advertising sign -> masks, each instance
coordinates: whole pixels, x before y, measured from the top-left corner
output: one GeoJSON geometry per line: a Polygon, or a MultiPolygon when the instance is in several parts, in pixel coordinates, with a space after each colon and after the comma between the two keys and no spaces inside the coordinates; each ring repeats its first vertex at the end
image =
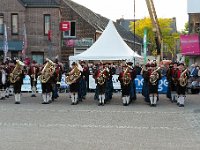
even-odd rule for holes
{"type": "Polygon", "coordinates": [[[182,55],[200,55],[200,46],[199,35],[197,34],[193,34],[191,35],[182,35],[180,36],[181,50],[182,55]]]}

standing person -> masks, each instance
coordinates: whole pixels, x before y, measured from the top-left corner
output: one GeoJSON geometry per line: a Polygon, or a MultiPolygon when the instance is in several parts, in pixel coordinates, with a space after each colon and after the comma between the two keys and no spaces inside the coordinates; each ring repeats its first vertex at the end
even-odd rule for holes
{"type": "Polygon", "coordinates": [[[145,99],[143,99],[147,102],[150,102],[149,95],[149,73],[151,70],[150,63],[149,62],[142,68],[141,73],[141,74],[144,80],[143,79],[142,94],[143,95],[145,99]]]}
{"type": "Polygon", "coordinates": [[[30,76],[31,87],[32,93],[31,97],[36,97],[36,93],[37,87],[36,89],[37,85],[37,81],[39,70],[39,68],[35,60],[33,60],[31,65],[30,66],[30,67],[28,71],[28,75],[30,76]]]}
{"type": "Polygon", "coordinates": [[[150,66],[151,68],[152,69],[148,71],[149,78],[148,82],[149,80],[149,94],[150,104],[151,106],[155,106],[157,105],[158,95],[158,84],[161,77],[161,73],[159,72],[159,68],[160,67],[156,68],[157,66],[156,62],[152,62],[150,66]]]}
{"type": "Polygon", "coordinates": [[[43,100],[42,104],[47,104],[51,103],[52,99],[52,94],[51,96],[52,88],[52,79],[53,81],[56,77],[55,68],[55,63],[50,60],[51,59],[46,58],[46,61],[45,61],[42,69],[40,75],[41,84],[42,88],[42,96],[43,100]]]}
{"type": "Polygon", "coordinates": [[[177,102],[177,93],[176,93],[178,81],[178,70],[177,66],[178,68],[178,63],[176,62],[172,62],[169,67],[169,69],[168,69],[166,74],[168,82],[168,98],[170,98],[171,102],[177,102]]]}
{"type": "Polygon", "coordinates": [[[120,81],[122,93],[122,98],[123,104],[124,106],[128,106],[130,102],[130,96],[131,88],[133,73],[129,70],[132,69],[131,66],[127,65],[123,67],[123,71],[121,72],[120,73],[118,79],[120,81]]]}
{"type": "Polygon", "coordinates": [[[25,76],[24,72],[24,68],[25,64],[19,60],[16,60],[15,67],[12,72],[11,74],[10,72],[10,81],[12,85],[13,83],[15,98],[15,104],[20,104],[21,98],[21,87],[23,83],[23,79],[25,76]]]}
{"type": "Polygon", "coordinates": [[[7,73],[5,68],[5,64],[3,62],[0,66],[0,99],[3,100],[5,99],[6,95],[6,86],[7,82],[6,84],[7,80],[7,73]]]}
{"type": "Polygon", "coordinates": [[[128,62],[128,64],[130,67],[130,71],[132,75],[131,87],[130,91],[131,89],[130,95],[130,99],[131,101],[135,101],[137,99],[136,92],[136,88],[135,79],[137,75],[136,68],[134,67],[135,68],[132,67],[133,63],[132,62],[128,62]]]}
{"type": "Polygon", "coordinates": [[[77,105],[78,103],[78,94],[79,84],[79,80],[81,76],[81,71],[80,71],[77,63],[73,62],[72,65],[71,71],[68,73],[66,78],[67,80],[67,84],[69,85],[70,91],[71,103],[72,101],[71,105],[77,105]]]}
{"type": "Polygon", "coordinates": [[[108,75],[109,71],[108,73],[108,68],[104,67],[103,64],[104,63],[100,63],[99,67],[95,74],[94,75],[95,81],[97,85],[98,92],[98,96],[99,104],[97,105],[101,106],[100,105],[104,106],[105,102],[105,94],[106,86],[106,82],[108,75]]]}
{"type": "Polygon", "coordinates": [[[54,62],[55,64],[55,75],[53,80],[52,78],[52,101],[53,101],[59,97],[58,90],[59,92],[58,88],[59,89],[62,76],[63,70],[64,70],[63,65],[63,64],[58,61],[58,58],[56,58],[54,62]]]}
{"type": "Polygon", "coordinates": [[[110,101],[112,99],[113,91],[113,83],[112,78],[116,71],[112,64],[110,63],[105,64],[108,66],[106,66],[108,69],[108,75],[106,83],[105,99],[106,101],[110,101]]]}
{"type": "Polygon", "coordinates": [[[184,107],[186,95],[186,90],[187,82],[189,77],[188,70],[184,68],[184,64],[183,63],[179,63],[177,76],[178,76],[177,92],[178,96],[177,105],[180,107],[184,107]]]}

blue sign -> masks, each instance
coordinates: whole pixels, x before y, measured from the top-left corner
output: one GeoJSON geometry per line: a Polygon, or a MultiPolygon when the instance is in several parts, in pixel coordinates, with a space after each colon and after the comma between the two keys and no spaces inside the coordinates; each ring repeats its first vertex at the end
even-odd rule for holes
{"type": "MultiPolygon", "coordinates": [[[[168,83],[168,82],[165,76],[163,76],[159,81],[158,89],[159,93],[167,93],[168,83]]],[[[142,91],[143,82],[144,80],[142,76],[141,75],[137,75],[137,77],[135,79],[136,88],[136,92],[141,93],[142,91]]]]}

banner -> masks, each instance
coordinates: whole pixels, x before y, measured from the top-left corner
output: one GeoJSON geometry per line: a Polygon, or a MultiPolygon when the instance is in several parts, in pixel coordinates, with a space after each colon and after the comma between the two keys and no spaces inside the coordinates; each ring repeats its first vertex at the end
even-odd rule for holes
{"type": "MultiPolygon", "coordinates": [[[[159,93],[165,93],[167,92],[168,84],[166,77],[164,76],[159,82],[159,84],[158,89],[159,93]]],[[[141,93],[142,92],[143,80],[144,80],[142,76],[141,75],[137,75],[136,79],[135,77],[136,91],[137,93],[141,93]]],[[[120,75],[113,75],[112,82],[113,80],[113,86],[115,90],[120,90],[121,88],[120,81],[119,83],[118,76],[120,75]]],[[[94,79],[92,75],[90,75],[89,78],[89,88],[92,89],[96,89],[96,84],[94,79]]]]}
{"type": "Polygon", "coordinates": [[[23,39],[23,43],[22,52],[24,59],[25,57],[25,55],[27,47],[27,40],[26,27],[24,23],[23,39]]]}
{"type": "Polygon", "coordinates": [[[71,26],[70,27],[70,22],[68,21],[62,21],[64,22],[60,22],[60,31],[66,31],[70,30],[71,26]]]}

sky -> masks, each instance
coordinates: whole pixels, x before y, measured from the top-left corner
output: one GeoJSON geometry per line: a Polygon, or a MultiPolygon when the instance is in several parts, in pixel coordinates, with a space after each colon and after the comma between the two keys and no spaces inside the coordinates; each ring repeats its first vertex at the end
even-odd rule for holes
{"type": "MultiPolygon", "coordinates": [[[[100,14],[105,17],[114,21],[116,21],[116,19],[124,18],[125,19],[133,19],[134,17],[134,0],[73,0],[73,1],[82,5],[90,9],[96,13],[100,14]]],[[[177,29],[180,31],[184,29],[184,26],[187,21],[188,23],[187,4],[187,0],[153,0],[158,18],[171,18],[176,17],[177,25],[177,29]]],[[[149,17],[149,15],[145,0],[135,0],[135,8],[136,6],[135,13],[135,18],[137,19],[141,19],[145,17],[149,17]]]]}

